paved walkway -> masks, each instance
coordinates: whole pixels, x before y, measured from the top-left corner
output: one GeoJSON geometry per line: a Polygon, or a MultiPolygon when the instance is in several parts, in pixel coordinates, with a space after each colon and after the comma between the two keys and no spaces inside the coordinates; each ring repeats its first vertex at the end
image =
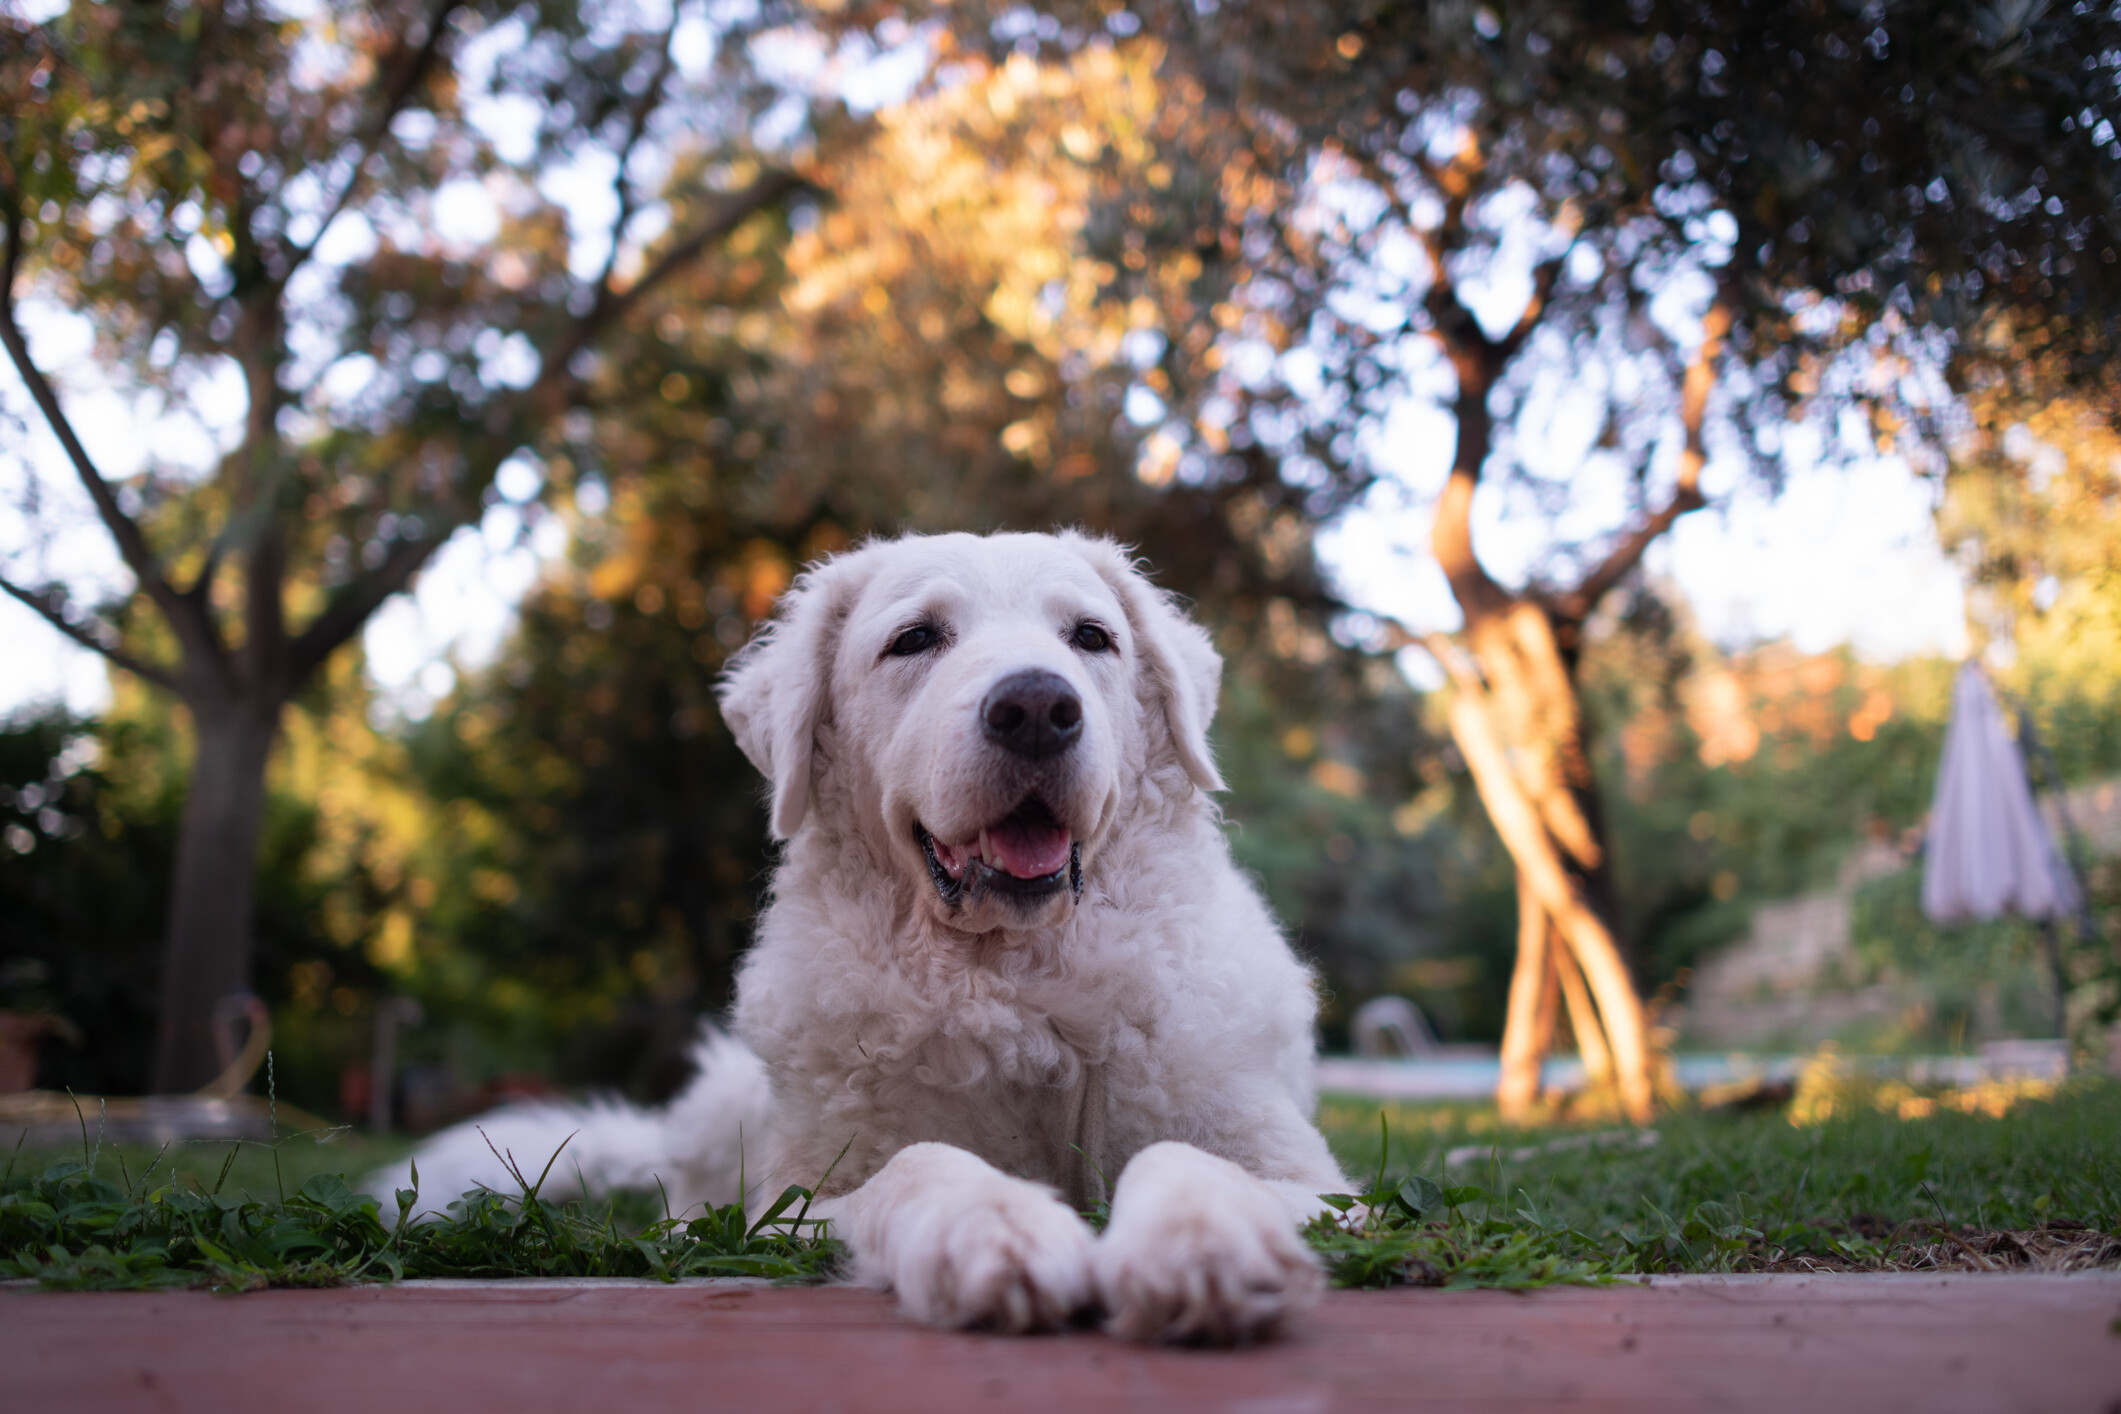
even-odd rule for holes
{"type": "Polygon", "coordinates": [[[1292,1340],[1239,1352],[1128,1346],[1091,1333],[1014,1339],[928,1330],[903,1322],[882,1296],[846,1289],[780,1289],[744,1283],[408,1283],[398,1287],[243,1295],[0,1293],[0,1408],[24,1411],[447,1411],[451,1414],[697,1410],[1207,1410],[1303,1414],[1342,1410],[1705,1409],[2109,1412],[2121,1408],[2121,1273],[2071,1275],[1696,1278],[1524,1294],[1414,1291],[1332,1294],[1292,1340]]]}

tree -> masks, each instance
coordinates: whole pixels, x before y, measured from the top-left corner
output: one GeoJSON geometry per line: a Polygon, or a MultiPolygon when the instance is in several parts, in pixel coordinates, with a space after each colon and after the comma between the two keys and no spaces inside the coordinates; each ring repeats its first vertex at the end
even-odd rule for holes
{"type": "Polygon", "coordinates": [[[1206,477],[1259,445],[1327,511],[1370,475],[1372,441],[1392,406],[1427,383],[1457,430],[1449,477],[1436,503],[1431,546],[1465,618],[1458,641],[1424,635],[1455,683],[1452,727],[1520,873],[1520,947],[1500,1100],[1511,1115],[1526,1111],[1562,994],[1587,1060],[1606,1053],[1622,1109],[1641,1120],[1651,1105],[1648,1049],[1616,926],[1575,667],[1585,624],[1656,539],[1705,500],[1700,475],[1714,443],[1773,478],[1777,422],[1809,407],[1868,406],[1879,434],[1934,431],[1983,325],[2003,311],[2087,371],[2106,355],[2120,305],[2113,262],[2115,15],[2091,6],[1755,6],[1707,0],[1358,8],[1306,3],[1221,8],[1155,0],[1119,13],[1088,5],[925,9],[967,47],[1024,56],[1111,44],[1153,47],[1169,102],[1154,132],[1170,174],[1161,194],[1135,193],[1106,229],[1124,258],[1110,294],[1125,299],[1189,253],[1200,283],[1230,292],[1167,333],[1162,385],[1176,413],[1162,440],[1206,477]],[[1486,486],[1531,516],[1551,516],[1584,489],[1586,467],[1628,487],[1631,515],[1597,534],[1564,536],[1522,588],[1504,582],[1475,546],[1475,495],[1486,486]],[[1587,395],[1603,431],[1555,450],[1538,445],[1557,400],[1587,395]]]}
{"type": "Polygon", "coordinates": [[[0,16],[0,342],[133,581],[112,603],[90,604],[18,555],[0,585],[67,636],[185,704],[195,748],[167,915],[155,1087],[188,1090],[216,1070],[208,1023],[214,1001],[248,983],[254,866],[268,761],[286,704],[458,528],[478,521],[500,467],[582,401],[601,341],[648,311],[664,285],[802,182],[742,157],[746,92],[705,82],[679,61],[685,6],[646,24],[594,7],[403,1],[335,4],[298,19],[238,0],[149,7],[84,3],[43,24],[0,16]],[[174,394],[217,363],[239,374],[246,405],[235,446],[203,475],[153,463],[136,478],[107,477],[78,436],[61,393],[34,362],[18,309],[37,298],[91,319],[104,364],[133,388],[174,394]],[[611,225],[570,245],[568,213],[538,183],[550,166],[601,160],[610,174],[611,225]],[[538,113],[527,142],[503,142],[475,106],[501,98],[538,113]],[[436,214],[454,201],[492,224],[492,234],[448,234],[436,214]]]}

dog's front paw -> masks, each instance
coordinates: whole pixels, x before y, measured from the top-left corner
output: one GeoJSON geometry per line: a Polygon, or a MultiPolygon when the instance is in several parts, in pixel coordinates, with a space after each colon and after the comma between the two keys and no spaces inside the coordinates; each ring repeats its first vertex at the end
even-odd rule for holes
{"type": "Polygon", "coordinates": [[[1325,1283],[1319,1263],[1302,1240],[1283,1201],[1267,1184],[1230,1162],[1185,1145],[1164,1142],[1141,1152],[1128,1164],[1115,1190],[1111,1220],[1092,1257],[1098,1292],[1114,1334],[1133,1339],[1225,1343],[1249,1341],[1274,1335],[1320,1294],[1325,1283]]]}
{"type": "Polygon", "coordinates": [[[967,1153],[928,1143],[901,1152],[878,1178],[899,1191],[896,1199],[857,1216],[853,1233],[860,1275],[895,1290],[906,1313],[929,1324],[1020,1332],[1059,1327],[1094,1301],[1090,1267],[1093,1236],[1081,1219],[1047,1189],[999,1172],[967,1153]]]}
{"type": "Polygon", "coordinates": [[[890,1278],[909,1314],[937,1325],[982,1327],[1017,1332],[1059,1327],[1091,1302],[1093,1291],[1090,1274],[1091,1234],[1075,1213],[1034,1185],[996,1175],[1000,1182],[953,1214],[939,1214],[924,1239],[905,1245],[890,1278]]]}

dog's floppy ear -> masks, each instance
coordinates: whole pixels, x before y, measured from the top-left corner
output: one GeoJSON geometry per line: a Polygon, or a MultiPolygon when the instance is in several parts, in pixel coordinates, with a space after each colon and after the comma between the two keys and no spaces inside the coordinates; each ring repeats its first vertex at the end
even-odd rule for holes
{"type": "Polygon", "coordinates": [[[774,615],[730,662],[716,692],[722,713],[742,751],[769,783],[769,829],[776,841],[791,837],[808,811],[815,735],[828,705],[833,656],[858,586],[857,555],[827,561],[799,575],[777,605],[774,615]]]}
{"type": "Polygon", "coordinates": [[[1171,596],[1150,585],[1119,546],[1110,540],[1068,532],[1063,537],[1092,565],[1120,598],[1138,653],[1141,672],[1161,701],[1177,755],[1189,778],[1203,791],[1217,791],[1226,788],[1212,757],[1207,732],[1216,710],[1222,662],[1205,631],[1182,613],[1171,596]]]}

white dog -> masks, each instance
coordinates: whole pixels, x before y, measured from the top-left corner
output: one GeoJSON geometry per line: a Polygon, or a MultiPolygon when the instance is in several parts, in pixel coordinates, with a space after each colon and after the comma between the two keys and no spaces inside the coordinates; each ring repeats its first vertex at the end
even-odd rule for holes
{"type": "MultiPolygon", "coordinates": [[[[800,576],[771,624],[733,662],[720,698],[739,745],[770,782],[771,831],[786,844],[756,940],[740,971],[734,1042],[711,1040],[694,1085],[659,1117],[621,1107],[520,1109],[480,1122],[499,1147],[541,1157],[577,1128],[571,1180],[593,1189],[659,1179],[683,1202],[733,1198],[740,1124],[769,1188],[831,1174],[817,1206],[851,1247],[857,1279],[895,1290],[907,1311],[931,1323],[1029,1330],[1100,1307],[1113,1331],[1141,1338],[1232,1340],[1268,1334],[1319,1292],[1322,1274],[1297,1232],[1325,1194],[1349,1189],[1309,1115],[1315,990],[1250,882],[1235,867],[1207,793],[1222,786],[1206,740],[1221,666],[1207,639],[1108,542],[1076,534],[909,537],[839,555],[800,576]],[[1108,1196],[1109,1224],[1095,1235],[1076,1210],[1108,1196]]],[[[504,1181],[483,1140],[466,1130],[438,1137],[421,1156],[428,1191],[504,1181]]]]}

